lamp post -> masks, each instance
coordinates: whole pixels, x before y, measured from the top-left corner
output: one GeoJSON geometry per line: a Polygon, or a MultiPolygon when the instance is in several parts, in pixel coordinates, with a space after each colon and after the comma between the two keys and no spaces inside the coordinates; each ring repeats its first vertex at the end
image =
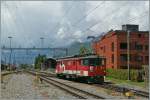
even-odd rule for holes
{"type": "Polygon", "coordinates": [[[11,45],[12,37],[11,36],[7,37],[9,38],[10,46],[9,45],[10,49],[10,50],[9,63],[9,69],[10,71],[11,63],[11,56],[12,52],[11,45]]]}
{"type": "Polygon", "coordinates": [[[127,60],[128,72],[128,80],[130,80],[130,31],[128,29],[127,34],[127,60]]]}
{"type": "Polygon", "coordinates": [[[44,40],[44,38],[42,37],[40,37],[41,41],[41,48],[43,48],[44,40]]]}
{"type": "MultiPolygon", "coordinates": [[[[44,37],[40,37],[41,40],[41,48],[43,48],[43,43],[44,43],[44,37]]],[[[41,62],[41,70],[43,65],[41,62]]],[[[41,50],[41,51],[43,51],[41,50]]],[[[41,52],[41,53],[43,53],[41,52]]]]}
{"type": "Polygon", "coordinates": [[[92,39],[91,43],[89,44],[91,48],[91,52],[93,55],[92,44],[92,43],[95,38],[95,36],[88,36],[87,39],[92,39]]]}

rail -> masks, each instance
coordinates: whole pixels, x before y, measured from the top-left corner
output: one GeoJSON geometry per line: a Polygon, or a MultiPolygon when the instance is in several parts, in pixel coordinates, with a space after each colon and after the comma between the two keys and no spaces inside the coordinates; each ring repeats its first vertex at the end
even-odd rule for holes
{"type": "MultiPolygon", "coordinates": [[[[143,97],[148,98],[149,98],[149,93],[144,91],[133,89],[125,87],[118,86],[113,84],[103,83],[105,84],[94,84],[95,86],[99,86],[106,89],[114,90],[114,91],[123,93],[123,94],[129,91],[131,91],[135,94],[134,95],[143,97]]],[[[50,73],[42,72],[37,72],[46,77],[49,76],[56,77],[56,75],[50,73]]]]}
{"type": "MultiPolygon", "coordinates": [[[[89,98],[94,99],[92,98],[97,99],[105,99],[106,97],[94,94],[80,89],[66,84],[59,81],[53,79],[49,77],[44,76],[39,74],[40,75],[40,79],[46,81],[46,82],[51,84],[57,87],[58,87],[63,90],[73,95],[74,96],[75,96],[81,99],[87,99],[89,98]]],[[[34,75],[36,75],[36,73],[34,72],[30,72],[32,71],[28,72],[34,75]]]]}

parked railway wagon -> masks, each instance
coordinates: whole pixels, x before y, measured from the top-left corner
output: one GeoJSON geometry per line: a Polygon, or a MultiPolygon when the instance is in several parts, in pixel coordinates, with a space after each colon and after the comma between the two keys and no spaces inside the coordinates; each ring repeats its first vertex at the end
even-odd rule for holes
{"type": "Polygon", "coordinates": [[[78,57],[74,57],[76,56],[70,57],[68,57],[57,59],[56,73],[58,77],[64,78],[71,79],[81,80],[88,83],[100,83],[104,82],[104,77],[106,74],[106,59],[103,57],[102,57],[95,55],[88,55],[90,56],[78,57]]]}

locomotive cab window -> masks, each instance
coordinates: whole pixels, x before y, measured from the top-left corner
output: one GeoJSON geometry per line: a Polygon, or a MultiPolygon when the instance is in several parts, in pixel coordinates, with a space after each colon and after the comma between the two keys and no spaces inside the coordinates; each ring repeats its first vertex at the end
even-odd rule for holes
{"type": "Polygon", "coordinates": [[[88,59],[82,59],[82,65],[89,66],[100,66],[105,64],[105,63],[104,59],[98,58],[90,58],[88,59]]]}
{"type": "Polygon", "coordinates": [[[86,65],[85,66],[89,65],[89,60],[87,59],[83,59],[82,61],[82,65],[86,65]]]}

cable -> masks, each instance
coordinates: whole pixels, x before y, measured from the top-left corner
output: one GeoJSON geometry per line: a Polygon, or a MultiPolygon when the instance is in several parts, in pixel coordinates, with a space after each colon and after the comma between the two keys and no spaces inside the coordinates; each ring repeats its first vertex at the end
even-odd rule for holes
{"type": "Polygon", "coordinates": [[[63,21],[66,15],[68,15],[68,14],[73,7],[73,3],[72,2],[70,9],[68,9],[65,13],[62,18],[56,25],[52,30],[52,32],[56,29],[59,24],[63,21]]]}
{"type": "MultiPolygon", "coordinates": [[[[118,12],[121,8],[119,6],[119,10],[117,7],[116,9],[111,11],[111,13],[107,14],[101,19],[105,19],[103,20],[104,21],[100,20],[86,29],[83,31],[80,32],[85,32],[91,28],[95,26],[101,22],[106,21],[104,20],[108,17],[105,17],[109,15],[110,14],[111,16],[113,12],[114,13],[115,11],[115,14],[117,10],[118,12]]],[[[126,4],[127,6],[127,3],[126,4]]],[[[124,5],[124,4],[123,3],[123,5],[124,5]]]]}
{"type": "MultiPolygon", "coordinates": [[[[97,24],[92,25],[85,30],[81,32],[86,32],[87,31],[93,27],[97,25],[101,22],[105,21],[106,24],[105,18],[106,19],[104,16],[105,19],[103,21],[99,20],[101,21],[96,23],[97,24]]],[[[139,16],[142,17],[146,15],[141,15],[143,16],[139,16]]],[[[116,11],[115,10],[113,11],[112,12],[112,13],[116,11]]],[[[145,12],[143,13],[145,13],[149,12],[147,11],[145,12]]],[[[119,8],[118,10],[120,10],[119,8]]],[[[107,19],[107,21],[108,21],[108,20],[107,19]]],[[[103,24],[103,26],[104,26],[104,25],[103,24]]]]}
{"type": "Polygon", "coordinates": [[[97,6],[92,9],[93,10],[88,11],[89,13],[88,14],[84,16],[75,23],[71,26],[76,26],[77,24],[78,22],[78,24],[83,21],[83,19],[90,15],[92,13],[103,4],[104,4],[105,1],[102,1],[102,2],[97,5],[97,6]]]}
{"type": "Polygon", "coordinates": [[[23,26],[22,27],[23,32],[27,31],[24,29],[25,25],[23,22],[24,18],[24,16],[22,16],[21,12],[18,6],[16,4],[16,8],[19,14],[19,17],[22,23],[19,23],[23,26]]]}
{"type": "MultiPolygon", "coordinates": [[[[17,24],[16,22],[17,22],[15,17],[14,16],[14,15],[10,9],[8,4],[5,2],[5,5],[7,9],[11,16],[12,20],[14,24],[14,26],[18,25],[17,24]]],[[[22,26],[21,22],[20,24],[19,22],[20,25],[18,26],[22,26]]],[[[16,30],[18,33],[20,32],[16,29],[16,30]]],[[[15,28],[17,27],[13,27],[15,28]]]]}
{"type": "MultiPolygon", "coordinates": [[[[10,15],[10,12],[8,7],[7,6],[5,1],[4,4],[4,10],[6,10],[6,11],[7,12],[2,15],[7,14],[6,18],[7,16],[7,19],[10,15]],[[8,13],[9,11],[9,15],[8,13]],[[6,9],[6,8],[7,8],[8,9],[6,9]]],[[[5,17],[5,15],[3,18],[5,23],[6,23],[8,30],[11,34],[11,32],[9,30],[11,29],[9,29],[10,25],[11,24],[9,24],[4,20],[6,20],[5,17]]],[[[14,18],[13,21],[14,23],[14,18]]]]}

